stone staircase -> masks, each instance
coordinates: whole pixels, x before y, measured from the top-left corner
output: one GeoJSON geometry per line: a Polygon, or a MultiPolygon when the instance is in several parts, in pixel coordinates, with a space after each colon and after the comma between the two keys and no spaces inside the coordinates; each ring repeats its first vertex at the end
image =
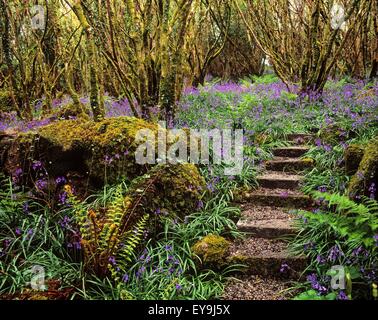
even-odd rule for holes
{"type": "Polygon", "coordinates": [[[247,233],[247,238],[237,241],[232,245],[230,258],[235,262],[239,262],[247,266],[245,272],[227,286],[224,295],[225,299],[271,300],[284,299],[283,291],[290,286],[290,281],[297,280],[306,266],[306,257],[299,257],[290,255],[287,250],[287,237],[294,235],[296,231],[292,225],[292,215],[289,209],[302,208],[308,208],[312,203],[311,199],[299,190],[303,177],[299,173],[306,168],[311,167],[312,163],[301,158],[310,148],[305,145],[311,142],[313,136],[305,134],[298,134],[287,137],[292,146],[274,149],[273,153],[274,157],[271,161],[267,161],[265,165],[266,170],[258,179],[260,187],[256,190],[244,193],[241,202],[242,215],[237,225],[239,230],[247,233]]]}

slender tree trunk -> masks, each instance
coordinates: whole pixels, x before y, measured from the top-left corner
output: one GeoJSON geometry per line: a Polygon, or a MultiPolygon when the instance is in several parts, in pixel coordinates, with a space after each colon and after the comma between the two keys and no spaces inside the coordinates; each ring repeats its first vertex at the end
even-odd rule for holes
{"type": "Polygon", "coordinates": [[[22,109],[22,99],[19,93],[16,78],[15,71],[13,66],[11,50],[10,33],[10,19],[8,15],[8,6],[6,0],[0,0],[0,23],[2,36],[1,37],[3,53],[6,66],[5,77],[9,79],[10,95],[13,104],[16,109],[18,116],[22,118],[24,114],[27,119],[32,119],[32,114],[28,112],[24,112],[22,109]]]}
{"type": "Polygon", "coordinates": [[[95,121],[100,121],[104,118],[105,112],[101,106],[99,99],[99,88],[97,71],[96,66],[95,42],[92,33],[92,29],[88,22],[87,18],[85,16],[83,8],[80,0],[77,0],[76,4],[72,7],[81,24],[83,29],[85,32],[87,40],[87,51],[88,57],[90,64],[90,103],[93,115],[95,121]]]}

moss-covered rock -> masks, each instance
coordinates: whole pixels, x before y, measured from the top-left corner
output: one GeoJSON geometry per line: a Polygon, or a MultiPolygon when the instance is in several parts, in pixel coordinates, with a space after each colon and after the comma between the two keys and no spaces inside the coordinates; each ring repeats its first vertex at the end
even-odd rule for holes
{"type": "Polygon", "coordinates": [[[352,138],[356,136],[356,133],[351,129],[347,130],[343,128],[343,126],[337,123],[335,123],[330,125],[319,130],[318,135],[322,142],[334,145],[340,142],[340,141],[344,141],[352,138]]]}
{"type": "Polygon", "coordinates": [[[257,145],[263,145],[269,143],[271,143],[273,140],[271,136],[263,133],[259,133],[261,134],[257,134],[254,139],[254,143],[257,145]]]}
{"type": "Polygon", "coordinates": [[[357,171],[364,154],[364,147],[360,145],[354,144],[352,144],[347,147],[344,152],[344,158],[345,168],[346,174],[350,176],[355,174],[357,171]]]}
{"type": "Polygon", "coordinates": [[[138,146],[135,140],[137,132],[142,129],[148,129],[157,134],[158,125],[147,122],[143,120],[131,117],[108,118],[100,122],[86,121],[81,119],[58,121],[30,132],[22,133],[16,138],[8,149],[3,168],[9,175],[21,167],[26,175],[31,169],[31,163],[35,160],[42,161],[50,175],[55,176],[65,174],[68,170],[86,174],[94,183],[102,185],[104,182],[113,183],[120,179],[125,178],[130,180],[147,172],[150,166],[137,164],[135,160],[135,152],[138,146]]]}
{"type": "Polygon", "coordinates": [[[313,167],[315,165],[315,161],[314,159],[309,157],[306,157],[301,159],[305,166],[308,167],[313,167]]]}
{"type": "Polygon", "coordinates": [[[137,203],[138,208],[142,209],[144,213],[161,216],[170,215],[171,217],[183,219],[185,216],[189,215],[195,211],[201,198],[202,190],[205,185],[204,179],[200,174],[197,168],[192,164],[177,164],[173,165],[167,164],[155,166],[143,176],[138,178],[133,181],[128,191],[127,196],[133,200],[133,203],[137,203]]]}
{"type": "MultiPolygon", "coordinates": [[[[352,199],[362,195],[369,196],[373,193],[372,189],[376,188],[376,186],[378,179],[378,137],[375,137],[367,146],[360,164],[359,165],[357,173],[353,176],[350,182],[348,189],[349,195],[352,199]]],[[[377,198],[377,194],[375,194],[375,198],[377,198]]]]}
{"type": "Polygon", "coordinates": [[[223,268],[227,263],[228,252],[230,247],[230,242],[220,236],[211,234],[206,236],[202,239],[193,245],[192,252],[197,260],[199,265],[206,268],[219,269],[223,268]]]}

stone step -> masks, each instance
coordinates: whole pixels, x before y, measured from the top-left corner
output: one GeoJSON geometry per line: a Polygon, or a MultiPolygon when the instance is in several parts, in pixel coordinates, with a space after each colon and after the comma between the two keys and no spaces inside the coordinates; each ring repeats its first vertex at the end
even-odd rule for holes
{"type": "Polygon", "coordinates": [[[297,216],[290,210],[292,209],[282,207],[268,206],[261,206],[249,203],[241,203],[240,207],[242,211],[242,218],[249,220],[260,220],[283,219],[290,220],[297,216]]]}
{"type": "Polygon", "coordinates": [[[314,140],[314,135],[310,134],[300,133],[296,133],[298,134],[291,134],[287,135],[287,140],[291,142],[296,145],[301,145],[305,144],[310,143],[314,140]]]}
{"type": "Polygon", "coordinates": [[[270,277],[263,277],[256,275],[244,275],[237,279],[234,278],[229,281],[226,286],[223,294],[222,299],[227,300],[289,300],[297,293],[295,290],[291,291],[286,290],[292,288],[294,284],[293,282],[283,279],[278,279],[270,277]]]}
{"type": "Polygon", "coordinates": [[[310,197],[300,192],[295,190],[285,189],[274,189],[260,188],[258,189],[249,191],[245,191],[241,194],[238,197],[239,202],[247,202],[252,205],[265,206],[285,207],[292,208],[305,208],[311,206],[312,202],[310,197]]]}
{"type": "Polygon", "coordinates": [[[273,149],[273,155],[279,157],[284,157],[297,158],[302,156],[309,151],[310,148],[309,147],[301,146],[292,146],[288,147],[282,147],[273,149]]]}
{"type": "Polygon", "coordinates": [[[287,243],[283,241],[268,239],[250,237],[246,239],[235,243],[231,246],[229,259],[234,263],[239,263],[245,265],[244,273],[249,274],[279,278],[285,278],[298,279],[307,265],[306,257],[302,256],[299,257],[291,255],[287,250],[287,243]]]}
{"type": "Polygon", "coordinates": [[[260,186],[264,188],[268,188],[272,189],[276,188],[289,189],[298,189],[300,185],[300,184],[303,180],[303,176],[291,174],[286,174],[283,172],[267,171],[262,175],[256,178],[260,186]]]}
{"type": "Polygon", "coordinates": [[[240,231],[250,233],[255,237],[257,237],[269,239],[273,239],[295,234],[296,230],[293,226],[290,220],[286,219],[280,219],[258,220],[252,219],[247,216],[249,215],[243,216],[242,212],[242,218],[238,221],[237,226],[240,231]]]}
{"type": "Polygon", "coordinates": [[[305,169],[310,168],[314,166],[313,160],[309,159],[287,158],[289,157],[275,157],[273,160],[267,161],[265,166],[267,170],[276,171],[282,171],[290,173],[296,173],[304,170],[305,169]]]}

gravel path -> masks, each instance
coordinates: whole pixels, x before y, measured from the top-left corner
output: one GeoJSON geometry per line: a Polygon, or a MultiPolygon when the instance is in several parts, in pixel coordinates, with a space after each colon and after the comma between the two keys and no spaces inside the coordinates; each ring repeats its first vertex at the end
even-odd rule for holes
{"type": "Polygon", "coordinates": [[[245,276],[238,279],[234,279],[230,281],[223,295],[223,299],[230,300],[288,300],[293,296],[293,292],[284,291],[292,286],[292,283],[286,281],[263,277],[257,276],[245,276]]]}
{"type": "Polygon", "coordinates": [[[290,210],[286,208],[275,207],[269,206],[256,206],[249,204],[243,204],[242,203],[241,208],[243,211],[243,215],[246,219],[250,220],[254,219],[255,220],[259,220],[282,219],[289,219],[294,217],[294,214],[290,213],[290,210]]]}
{"type": "Polygon", "coordinates": [[[287,247],[287,243],[283,241],[261,238],[249,237],[243,240],[234,242],[231,246],[230,253],[236,255],[241,254],[249,256],[254,256],[267,257],[284,252],[287,247]]]}

